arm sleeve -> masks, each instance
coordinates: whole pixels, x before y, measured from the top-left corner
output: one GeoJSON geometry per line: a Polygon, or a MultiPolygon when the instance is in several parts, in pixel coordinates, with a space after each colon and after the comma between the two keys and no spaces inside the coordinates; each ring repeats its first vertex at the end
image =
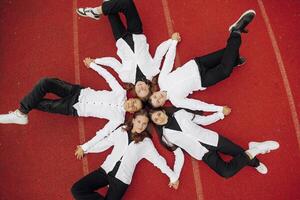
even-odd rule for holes
{"type": "Polygon", "coordinates": [[[174,152],[173,150],[174,156],[175,154],[174,170],[175,174],[179,177],[180,177],[180,175],[184,162],[184,155],[181,149],[181,148],[178,147],[174,152]]]}
{"type": "Polygon", "coordinates": [[[85,152],[89,152],[94,146],[100,142],[105,138],[113,131],[118,127],[121,123],[109,121],[102,129],[97,132],[96,131],[96,136],[95,136],[90,140],[81,146],[84,151],[85,152]]]}
{"type": "MultiPolygon", "coordinates": [[[[108,149],[112,146],[113,146],[113,141],[112,143],[113,138],[110,137],[113,137],[112,133],[111,135],[105,137],[100,141],[90,148],[88,150],[84,151],[85,154],[92,153],[99,153],[104,151],[108,149]]],[[[84,149],[82,144],[81,148],[82,147],[84,149]]]]}
{"type": "Polygon", "coordinates": [[[223,108],[223,106],[218,106],[213,104],[209,104],[201,101],[199,100],[187,98],[178,99],[176,98],[170,98],[170,100],[174,106],[182,108],[184,108],[192,110],[197,110],[209,112],[222,112],[223,108]]]}
{"type": "Polygon", "coordinates": [[[222,112],[218,112],[207,116],[195,115],[192,121],[196,123],[196,124],[203,125],[209,125],[216,122],[221,119],[224,119],[224,114],[222,112]]]}
{"type": "Polygon", "coordinates": [[[101,76],[104,78],[111,88],[113,90],[125,90],[122,87],[115,78],[115,77],[112,76],[112,74],[110,74],[107,70],[100,66],[92,62],[90,65],[90,67],[94,70],[101,76]]]}
{"type": "Polygon", "coordinates": [[[162,60],[164,55],[166,54],[172,43],[172,39],[169,39],[163,42],[157,47],[154,57],[154,61],[156,66],[160,67],[161,63],[162,60]]]}
{"type": "Polygon", "coordinates": [[[165,59],[161,70],[160,75],[164,75],[169,73],[171,72],[173,67],[176,54],[176,47],[178,42],[176,40],[172,40],[171,45],[165,57],[165,59]]]}
{"type": "Polygon", "coordinates": [[[122,65],[116,58],[110,57],[103,57],[101,58],[96,58],[94,62],[97,64],[106,66],[110,67],[116,72],[119,74],[120,70],[122,66],[122,65]]]}
{"type": "Polygon", "coordinates": [[[171,183],[173,183],[177,181],[179,177],[173,172],[167,164],[165,159],[158,153],[152,142],[151,143],[151,144],[147,146],[147,150],[148,149],[146,153],[145,158],[146,159],[152,163],[155,166],[160,169],[162,173],[166,174],[169,178],[171,183]]]}

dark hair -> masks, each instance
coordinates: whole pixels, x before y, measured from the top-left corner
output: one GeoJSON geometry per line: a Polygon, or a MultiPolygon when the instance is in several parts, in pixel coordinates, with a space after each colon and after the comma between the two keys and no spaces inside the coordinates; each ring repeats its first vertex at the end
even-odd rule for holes
{"type": "MultiPolygon", "coordinates": [[[[172,151],[176,150],[178,147],[167,140],[167,139],[163,134],[163,126],[165,125],[158,125],[153,122],[154,123],[152,123],[156,130],[156,132],[159,138],[160,143],[164,146],[167,150],[172,151]]],[[[152,121],[151,116],[154,112],[161,111],[165,112],[168,117],[170,117],[176,112],[179,110],[181,110],[183,108],[177,108],[173,106],[169,107],[164,107],[151,109],[149,112],[150,119],[151,119],[152,121]]],[[[203,112],[201,111],[193,111],[188,109],[184,109],[185,110],[191,113],[198,115],[203,115],[203,112]]]]}
{"type": "Polygon", "coordinates": [[[147,116],[145,117],[149,118],[148,114],[146,110],[143,109],[139,111],[134,113],[132,118],[128,120],[125,122],[125,126],[122,128],[126,131],[131,133],[130,138],[136,143],[140,142],[144,140],[144,138],[149,137],[147,138],[152,138],[152,136],[149,131],[147,126],[146,130],[140,133],[132,132],[131,131],[133,127],[133,119],[137,117],[138,116],[147,116]]]}
{"type": "Polygon", "coordinates": [[[158,80],[158,76],[154,76],[156,77],[153,77],[152,81],[145,79],[140,81],[143,81],[147,86],[148,84],[149,90],[149,91],[148,95],[142,98],[138,97],[135,91],[135,85],[131,83],[129,83],[125,84],[125,87],[126,91],[130,92],[139,98],[144,102],[147,102],[149,98],[152,94],[154,92],[158,90],[158,86],[157,82],[158,80]]]}

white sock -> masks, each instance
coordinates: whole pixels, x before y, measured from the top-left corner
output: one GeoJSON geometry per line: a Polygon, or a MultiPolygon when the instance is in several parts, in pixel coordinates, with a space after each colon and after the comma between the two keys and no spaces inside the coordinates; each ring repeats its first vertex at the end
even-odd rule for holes
{"type": "Polygon", "coordinates": [[[250,150],[249,148],[246,152],[252,157],[252,160],[256,155],[260,153],[259,149],[257,148],[252,148],[250,150]]]}

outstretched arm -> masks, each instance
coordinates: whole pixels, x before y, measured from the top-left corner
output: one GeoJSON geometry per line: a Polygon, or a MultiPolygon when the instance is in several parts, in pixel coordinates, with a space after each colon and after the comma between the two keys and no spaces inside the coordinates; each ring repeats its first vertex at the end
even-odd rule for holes
{"type": "MultiPolygon", "coordinates": [[[[161,170],[161,172],[165,174],[169,177],[171,186],[177,183],[178,185],[178,175],[173,172],[167,164],[165,159],[158,153],[152,142],[149,142],[149,145],[147,146],[147,150],[145,154],[145,159],[146,159],[152,163],[155,166],[161,170]]],[[[176,187],[175,189],[177,189],[176,187]]]]}
{"type": "Polygon", "coordinates": [[[93,62],[91,62],[87,65],[94,70],[101,76],[104,78],[111,88],[113,90],[124,90],[120,84],[119,83],[114,76],[105,69],[102,67],[98,65],[93,62]]]}
{"type": "Polygon", "coordinates": [[[110,67],[116,72],[119,74],[120,70],[122,66],[122,65],[116,58],[112,57],[104,57],[100,58],[96,58],[94,61],[96,64],[110,67]]]}
{"type": "Polygon", "coordinates": [[[188,98],[181,98],[183,99],[175,98],[170,98],[171,103],[175,106],[177,107],[190,109],[191,110],[196,110],[210,112],[222,112],[223,108],[223,106],[218,106],[213,104],[209,104],[201,101],[199,100],[188,98]]]}
{"type": "MultiPolygon", "coordinates": [[[[121,123],[116,121],[109,121],[102,129],[97,132],[96,131],[96,136],[95,136],[90,140],[82,145],[81,146],[84,152],[91,152],[98,148],[97,147],[93,147],[96,145],[107,137],[108,137],[110,133],[116,129],[122,122],[121,123]]],[[[98,149],[99,151],[99,148],[98,149]]]]}
{"type": "Polygon", "coordinates": [[[192,121],[196,123],[197,124],[202,125],[206,126],[204,125],[209,125],[218,121],[221,119],[224,119],[224,114],[221,112],[217,112],[213,114],[207,116],[195,115],[192,121]]]}
{"type": "Polygon", "coordinates": [[[175,156],[174,169],[173,169],[175,173],[179,178],[180,176],[180,175],[184,162],[184,155],[180,147],[179,147],[174,151],[173,152],[175,156]]]}

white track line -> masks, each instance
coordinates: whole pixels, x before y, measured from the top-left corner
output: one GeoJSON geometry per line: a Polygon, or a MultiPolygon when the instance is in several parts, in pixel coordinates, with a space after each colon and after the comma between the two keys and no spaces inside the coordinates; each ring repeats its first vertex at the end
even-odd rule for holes
{"type": "Polygon", "coordinates": [[[271,26],[269,18],[267,14],[262,0],[258,0],[258,4],[262,14],[262,16],[266,25],[269,36],[271,41],[278,64],[286,93],[288,100],[289,105],[291,112],[292,119],[294,126],[297,138],[299,150],[300,150],[300,127],[299,120],[296,108],[294,99],[290,85],[286,71],[286,70],[280,51],[275,35],[271,26]]]}

